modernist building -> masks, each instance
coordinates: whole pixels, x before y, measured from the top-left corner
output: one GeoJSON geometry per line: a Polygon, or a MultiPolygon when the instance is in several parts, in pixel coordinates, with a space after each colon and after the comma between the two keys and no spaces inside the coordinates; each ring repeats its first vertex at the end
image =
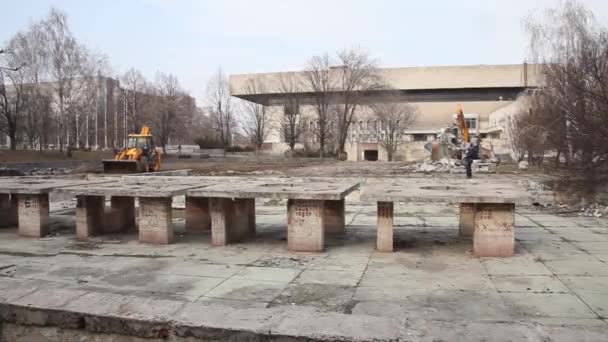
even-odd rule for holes
{"type": "MultiPolygon", "coordinates": [[[[499,149],[505,145],[504,137],[505,115],[517,109],[516,102],[519,95],[538,85],[537,71],[533,65],[519,64],[517,65],[492,65],[392,68],[381,69],[381,73],[392,89],[390,95],[396,95],[398,100],[411,103],[417,107],[418,113],[416,122],[405,132],[404,143],[397,151],[396,160],[415,160],[425,158],[427,154],[423,147],[425,143],[434,139],[439,130],[451,124],[458,105],[462,106],[467,122],[473,133],[494,143],[494,148],[499,149]]],[[[268,106],[275,119],[275,124],[267,139],[266,149],[272,153],[282,153],[288,148],[282,137],[279,123],[287,110],[285,103],[285,87],[280,86],[281,80],[289,76],[299,81],[299,87],[291,93],[297,96],[299,105],[297,109],[301,120],[305,120],[307,125],[315,126],[315,115],[311,105],[312,93],[306,83],[304,71],[271,73],[230,75],[231,94],[236,97],[268,106]],[[265,84],[263,92],[252,92],[248,85],[251,79],[265,84]]],[[[381,127],[366,107],[362,106],[358,112],[356,122],[352,125],[348,143],[345,147],[349,160],[361,160],[386,159],[386,154],[377,142],[377,137],[382,134],[381,127]]],[[[383,90],[366,95],[369,102],[383,101],[387,97],[383,90]]],[[[314,143],[314,138],[307,136],[302,138],[301,145],[314,143]]]]}

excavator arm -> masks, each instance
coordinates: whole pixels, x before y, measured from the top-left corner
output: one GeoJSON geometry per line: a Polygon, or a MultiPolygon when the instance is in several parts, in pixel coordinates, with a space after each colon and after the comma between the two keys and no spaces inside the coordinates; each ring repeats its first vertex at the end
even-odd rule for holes
{"type": "Polygon", "coordinates": [[[461,132],[463,140],[463,142],[469,143],[470,141],[470,137],[468,128],[464,115],[462,107],[459,105],[457,109],[457,118],[458,122],[461,132]]]}

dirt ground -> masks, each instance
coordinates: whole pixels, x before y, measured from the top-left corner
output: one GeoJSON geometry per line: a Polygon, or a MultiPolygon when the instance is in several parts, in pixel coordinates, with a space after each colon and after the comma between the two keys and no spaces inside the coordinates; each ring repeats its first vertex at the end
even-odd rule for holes
{"type": "MultiPolygon", "coordinates": [[[[164,158],[161,170],[170,170],[191,169],[194,175],[275,175],[298,176],[366,176],[366,177],[403,175],[409,173],[399,168],[416,162],[343,162],[331,159],[305,158],[296,158],[292,159],[270,156],[255,157],[251,156],[236,156],[181,159],[173,155],[169,155],[164,158]]],[[[0,166],[9,167],[13,164],[32,163],[41,163],[40,168],[54,167],[53,163],[62,164],[68,161],[78,166],[78,161],[84,162],[73,172],[101,172],[101,160],[114,157],[112,151],[75,151],[71,158],[58,151],[16,151],[0,150],[0,166]],[[99,165],[94,162],[99,160],[99,165]]],[[[546,171],[539,167],[532,166],[526,171],[519,170],[515,164],[500,163],[497,168],[496,174],[509,175],[541,175],[546,171]]]]}

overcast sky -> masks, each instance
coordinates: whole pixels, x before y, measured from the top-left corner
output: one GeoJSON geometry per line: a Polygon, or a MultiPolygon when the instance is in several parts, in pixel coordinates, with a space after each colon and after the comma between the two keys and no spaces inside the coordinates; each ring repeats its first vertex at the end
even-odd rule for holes
{"type": "MultiPolygon", "coordinates": [[[[220,66],[229,74],[293,70],[301,69],[309,56],[352,46],[359,46],[366,49],[386,67],[521,63],[525,56],[525,38],[521,28],[522,19],[529,13],[557,4],[557,0],[426,0],[422,1],[396,0],[215,0],[110,0],[96,1],[74,0],[0,0],[0,42],[5,42],[16,32],[26,28],[30,21],[44,17],[52,5],[67,13],[73,33],[90,48],[108,56],[115,73],[120,73],[131,67],[138,68],[151,80],[157,70],[176,74],[184,87],[202,103],[208,78],[220,66]]],[[[608,0],[582,0],[584,4],[593,11],[599,21],[608,26],[608,0]]]]}

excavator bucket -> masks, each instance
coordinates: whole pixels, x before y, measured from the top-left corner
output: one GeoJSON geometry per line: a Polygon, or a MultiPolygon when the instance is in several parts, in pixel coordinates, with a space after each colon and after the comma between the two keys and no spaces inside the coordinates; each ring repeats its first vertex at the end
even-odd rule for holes
{"type": "Polygon", "coordinates": [[[125,174],[140,173],[141,169],[140,162],[136,160],[103,160],[104,173],[115,174],[125,174]]]}

